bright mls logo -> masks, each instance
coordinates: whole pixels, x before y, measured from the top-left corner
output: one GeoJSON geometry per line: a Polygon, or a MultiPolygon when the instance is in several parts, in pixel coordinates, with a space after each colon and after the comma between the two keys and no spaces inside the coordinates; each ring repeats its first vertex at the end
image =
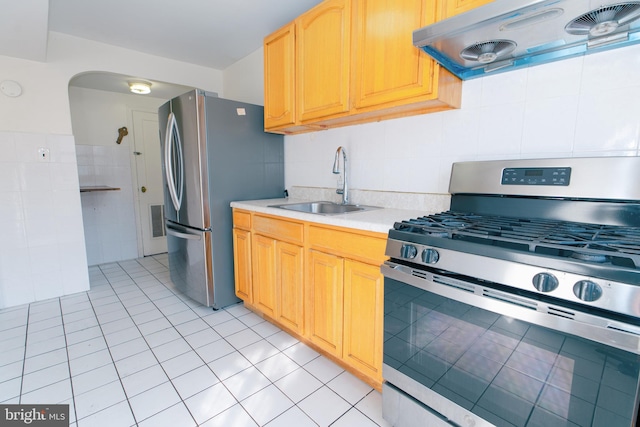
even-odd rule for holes
{"type": "Polygon", "coordinates": [[[26,405],[0,405],[0,427],[14,427],[23,426],[46,427],[69,427],[69,405],[26,405]]]}

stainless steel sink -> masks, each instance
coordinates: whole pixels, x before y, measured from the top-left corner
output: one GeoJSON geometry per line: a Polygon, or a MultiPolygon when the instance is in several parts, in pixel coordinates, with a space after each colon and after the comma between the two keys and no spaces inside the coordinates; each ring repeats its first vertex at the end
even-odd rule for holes
{"type": "Polygon", "coordinates": [[[312,202],[308,202],[287,204],[272,205],[268,206],[283,209],[301,212],[325,215],[331,215],[365,211],[369,210],[378,209],[378,207],[361,205],[341,204],[325,201],[316,201],[312,202]]]}

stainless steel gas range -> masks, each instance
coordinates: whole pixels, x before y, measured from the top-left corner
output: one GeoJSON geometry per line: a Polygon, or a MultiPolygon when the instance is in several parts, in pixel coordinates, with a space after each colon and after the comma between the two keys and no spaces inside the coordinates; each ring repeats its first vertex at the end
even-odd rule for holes
{"type": "Polygon", "coordinates": [[[390,258],[382,267],[385,283],[383,415],[393,426],[600,426],[605,427],[637,425],[640,378],[640,157],[604,157],[592,158],[545,159],[454,163],[449,190],[452,195],[450,211],[399,222],[389,232],[386,254],[390,258]]]}

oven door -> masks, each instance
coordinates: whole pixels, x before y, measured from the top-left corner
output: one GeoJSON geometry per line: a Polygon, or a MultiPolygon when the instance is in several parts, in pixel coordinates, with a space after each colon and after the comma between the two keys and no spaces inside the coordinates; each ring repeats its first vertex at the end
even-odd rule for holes
{"type": "Polygon", "coordinates": [[[497,286],[439,271],[416,268],[388,261],[382,266],[385,282],[383,415],[394,426],[431,425],[490,426],[632,426],[636,424],[640,378],[640,328],[619,319],[611,319],[592,313],[576,312],[569,308],[556,306],[521,295],[512,295],[497,286]]]}

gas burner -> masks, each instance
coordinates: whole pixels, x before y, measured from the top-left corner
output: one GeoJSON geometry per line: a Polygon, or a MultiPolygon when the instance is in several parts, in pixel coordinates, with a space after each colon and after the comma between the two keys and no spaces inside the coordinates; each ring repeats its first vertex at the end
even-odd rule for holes
{"type": "Polygon", "coordinates": [[[447,211],[397,223],[393,226],[397,230],[435,238],[449,239],[525,252],[537,253],[560,258],[569,258],[587,263],[609,264],[640,269],[640,230],[634,227],[627,227],[553,220],[476,214],[452,211],[447,211]]]}

